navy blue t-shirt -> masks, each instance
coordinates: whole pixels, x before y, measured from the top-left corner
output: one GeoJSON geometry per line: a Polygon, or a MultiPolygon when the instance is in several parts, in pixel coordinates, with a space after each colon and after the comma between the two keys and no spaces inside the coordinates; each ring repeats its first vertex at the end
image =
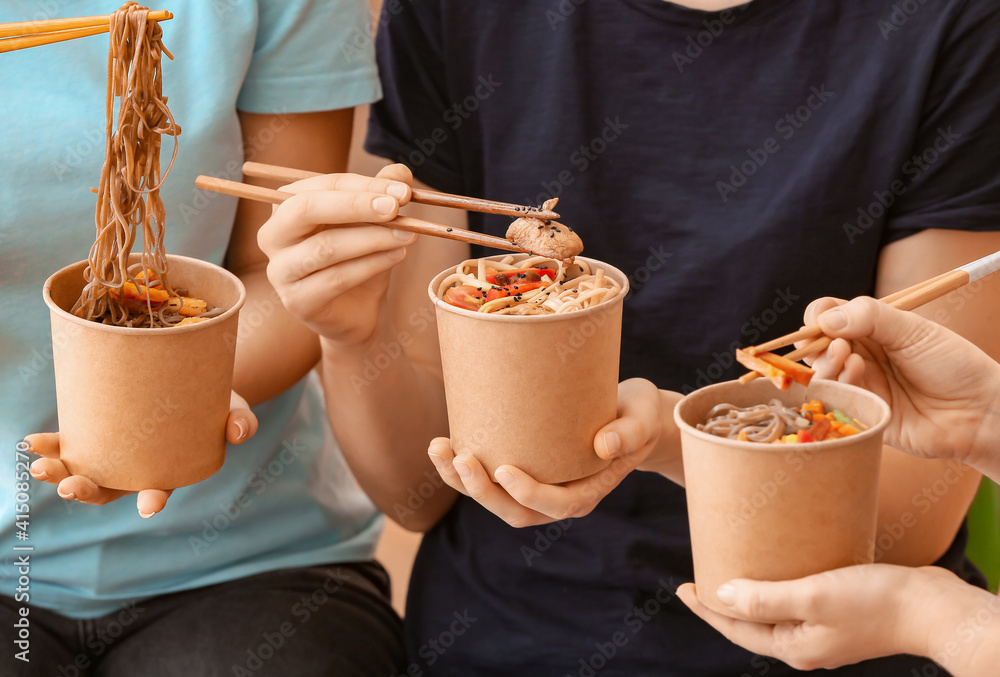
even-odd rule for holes
{"type": "MultiPolygon", "coordinates": [[[[633,289],[625,305],[621,378],[646,377],[661,387],[684,392],[740,374],[732,349],[797,329],[808,301],[821,296],[871,295],[881,246],[926,229],[1000,230],[1000,10],[988,0],[760,0],[723,12],[699,12],[658,0],[386,0],[377,42],[385,99],[374,107],[366,145],[370,152],[408,164],[419,179],[440,190],[534,205],[557,195],[562,220],[581,234],[587,253],[628,273],[633,289]]],[[[672,597],[677,584],[693,579],[684,491],[658,475],[635,472],[587,517],[547,526],[516,530],[464,497],[424,539],[411,579],[407,615],[412,671],[428,675],[723,675],[797,675],[788,666],[735,648],[672,597]]],[[[924,660],[898,656],[822,674],[877,675],[945,674],[924,660]]],[[[963,557],[964,531],[940,564],[979,580],[963,557]]],[[[503,236],[510,219],[472,214],[471,228],[503,236]]]]}

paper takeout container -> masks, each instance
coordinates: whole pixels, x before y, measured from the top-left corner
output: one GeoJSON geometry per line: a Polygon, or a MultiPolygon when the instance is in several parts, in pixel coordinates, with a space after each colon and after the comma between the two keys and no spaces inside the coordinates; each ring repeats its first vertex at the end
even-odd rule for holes
{"type": "Polygon", "coordinates": [[[856,387],[834,381],[814,380],[807,389],[795,383],[788,391],[778,391],[769,380],[759,379],[744,385],[735,380],[706,387],[689,394],[675,407],[674,418],[680,428],[697,597],[708,607],[727,616],[739,617],[715,597],[720,584],[735,578],[777,581],[794,579],[845,566],[871,562],[874,556],[882,434],[891,414],[888,405],[876,395],[856,387]],[[723,402],[742,407],[765,403],[775,398],[794,408],[813,398],[823,401],[827,411],[837,408],[870,427],[859,434],[835,440],[798,444],[768,444],[731,440],[696,430],[712,407],[723,402]]]}
{"type": "MultiPolygon", "coordinates": [[[[88,261],[77,262],[53,274],[44,284],[43,297],[50,310],[60,438],[60,457],[71,473],[87,476],[101,486],[122,490],[170,489],[195,483],[215,473],[224,464],[225,430],[230,403],[239,310],[247,295],[238,277],[211,263],[171,254],[168,258],[171,285],[226,311],[214,319],[184,327],[139,329],[110,326],[77,317],[70,312],[85,285],[83,273],[88,261]]],[[[139,262],[139,255],[133,255],[129,262],[139,262]]]]}
{"type": "MultiPolygon", "coordinates": [[[[541,483],[565,482],[592,474],[608,466],[593,450],[596,431],[616,418],[622,307],[629,279],[614,266],[577,256],[619,283],[623,289],[614,299],[580,311],[536,316],[517,316],[480,313],[453,307],[437,297],[437,289],[454,268],[441,272],[429,285],[429,295],[435,304],[452,446],[457,454],[470,453],[482,463],[492,479],[496,467],[507,464],[520,468],[541,483]]],[[[514,263],[527,257],[519,254],[514,263]]]]}

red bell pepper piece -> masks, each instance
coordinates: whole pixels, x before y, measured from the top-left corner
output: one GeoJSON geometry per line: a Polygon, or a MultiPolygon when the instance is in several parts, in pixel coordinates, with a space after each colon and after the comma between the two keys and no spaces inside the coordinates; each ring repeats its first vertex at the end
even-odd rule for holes
{"type": "Polygon", "coordinates": [[[530,268],[502,272],[492,271],[487,273],[486,278],[487,282],[501,286],[506,286],[509,284],[518,284],[521,280],[525,283],[536,282],[540,281],[544,276],[554,280],[555,275],[555,271],[547,268],[530,268]],[[497,282],[497,275],[502,276],[501,281],[497,282]]]}
{"type": "Polygon", "coordinates": [[[486,302],[499,298],[509,297],[509,296],[522,294],[528,291],[539,288],[543,285],[539,282],[524,283],[512,284],[507,286],[495,287],[488,290],[486,297],[486,302]]]}
{"type": "Polygon", "coordinates": [[[482,306],[485,301],[482,292],[476,287],[469,285],[461,285],[447,289],[444,300],[449,304],[457,307],[469,310],[476,311],[482,306]]]}

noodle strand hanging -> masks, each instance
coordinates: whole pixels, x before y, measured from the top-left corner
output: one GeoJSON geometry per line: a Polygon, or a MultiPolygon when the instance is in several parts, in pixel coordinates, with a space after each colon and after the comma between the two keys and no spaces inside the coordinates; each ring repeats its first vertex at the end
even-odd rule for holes
{"type": "Polygon", "coordinates": [[[162,93],[162,55],[172,56],[162,43],[162,30],[157,22],[148,20],[148,10],[132,0],[111,15],[106,104],[106,154],[97,191],[96,237],[84,275],[86,284],[73,311],[77,316],[108,324],[132,327],[161,327],[179,324],[185,317],[201,316],[205,306],[192,305],[168,283],[164,236],[165,211],[159,190],[177,155],[176,138],[180,131],[162,93]],[[160,151],[162,134],[175,136],[173,153],[166,171],[161,176],[160,151]],[[143,248],[139,263],[129,266],[129,257],[140,230],[143,248]],[[114,120],[116,99],[119,116],[114,120]]]}

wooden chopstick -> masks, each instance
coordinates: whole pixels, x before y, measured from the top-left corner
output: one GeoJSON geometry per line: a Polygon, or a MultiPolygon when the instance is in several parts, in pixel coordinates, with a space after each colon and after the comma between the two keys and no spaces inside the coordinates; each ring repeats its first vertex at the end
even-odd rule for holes
{"type": "MultiPolygon", "coordinates": [[[[912,310],[1000,270],[1000,252],[995,252],[970,263],[911,286],[884,297],[880,301],[900,310],[912,310]]],[[[754,355],[775,350],[809,338],[820,337],[814,341],[785,355],[786,359],[796,361],[823,351],[830,345],[832,339],[824,335],[818,325],[812,325],[765,343],[747,348],[747,352],[754,355]]],[[[749,382],[761,375],[756,372],[749,372],[738,379],[743,383],[749,382]]]]}
{"type": "MultiPolygon", "coordinates": [[[[110,30],[110,15],[94,16],[8,23],[0,24],[0,53],[7,52],[104,33],[110,30]]],[[[173,14],[166,10],[148,11],[148,19],[156,21],[165,21],[173,18],[173,14]]]]}
{"type": "MultiPolygon", "coordinates": [[[[749,354],[754,355],[765,352],[771,352],[792,345],[797,342],[822,336],[822,331],[818,325],[810,325],[791,333],[756,346],[751,346],[746,349],[749,354]]],[[[953,270],[911,286],[879,299],[882,302],[895,306],[896,301],[908,296],[930,284],[938,282],[954,275],[956,271],[953,270]]],[[[903,308],[909,310],[913,308],[903,308]]]]}
{"type": "MultiPolygon", "coordinates": [[[[525,251],[508,240],[461,229],[455,229],[412,217],[398,216],[390,221],[373,224],[411,232],[516,252],[525,251]]],[[[201,175],[196,178],[196,187],[203,189],[247,199],[276,204],[280,204],[295,194],[208,176],[201,175]]]]}
{"type": "MultiPolygon", "coordinates": [[[[536,207],[520,205],[446,193],[423,189],[412,189],[412,201],[420,203],[478,212],[518,217],[528,216],[544,220],[558,219],[560,215],[553,211],[536,207]]],[[[243,167],[244,175],[252,177],[291,182],[319,176],[319,173],[303,170],[247,161],[243,167]]]]}

